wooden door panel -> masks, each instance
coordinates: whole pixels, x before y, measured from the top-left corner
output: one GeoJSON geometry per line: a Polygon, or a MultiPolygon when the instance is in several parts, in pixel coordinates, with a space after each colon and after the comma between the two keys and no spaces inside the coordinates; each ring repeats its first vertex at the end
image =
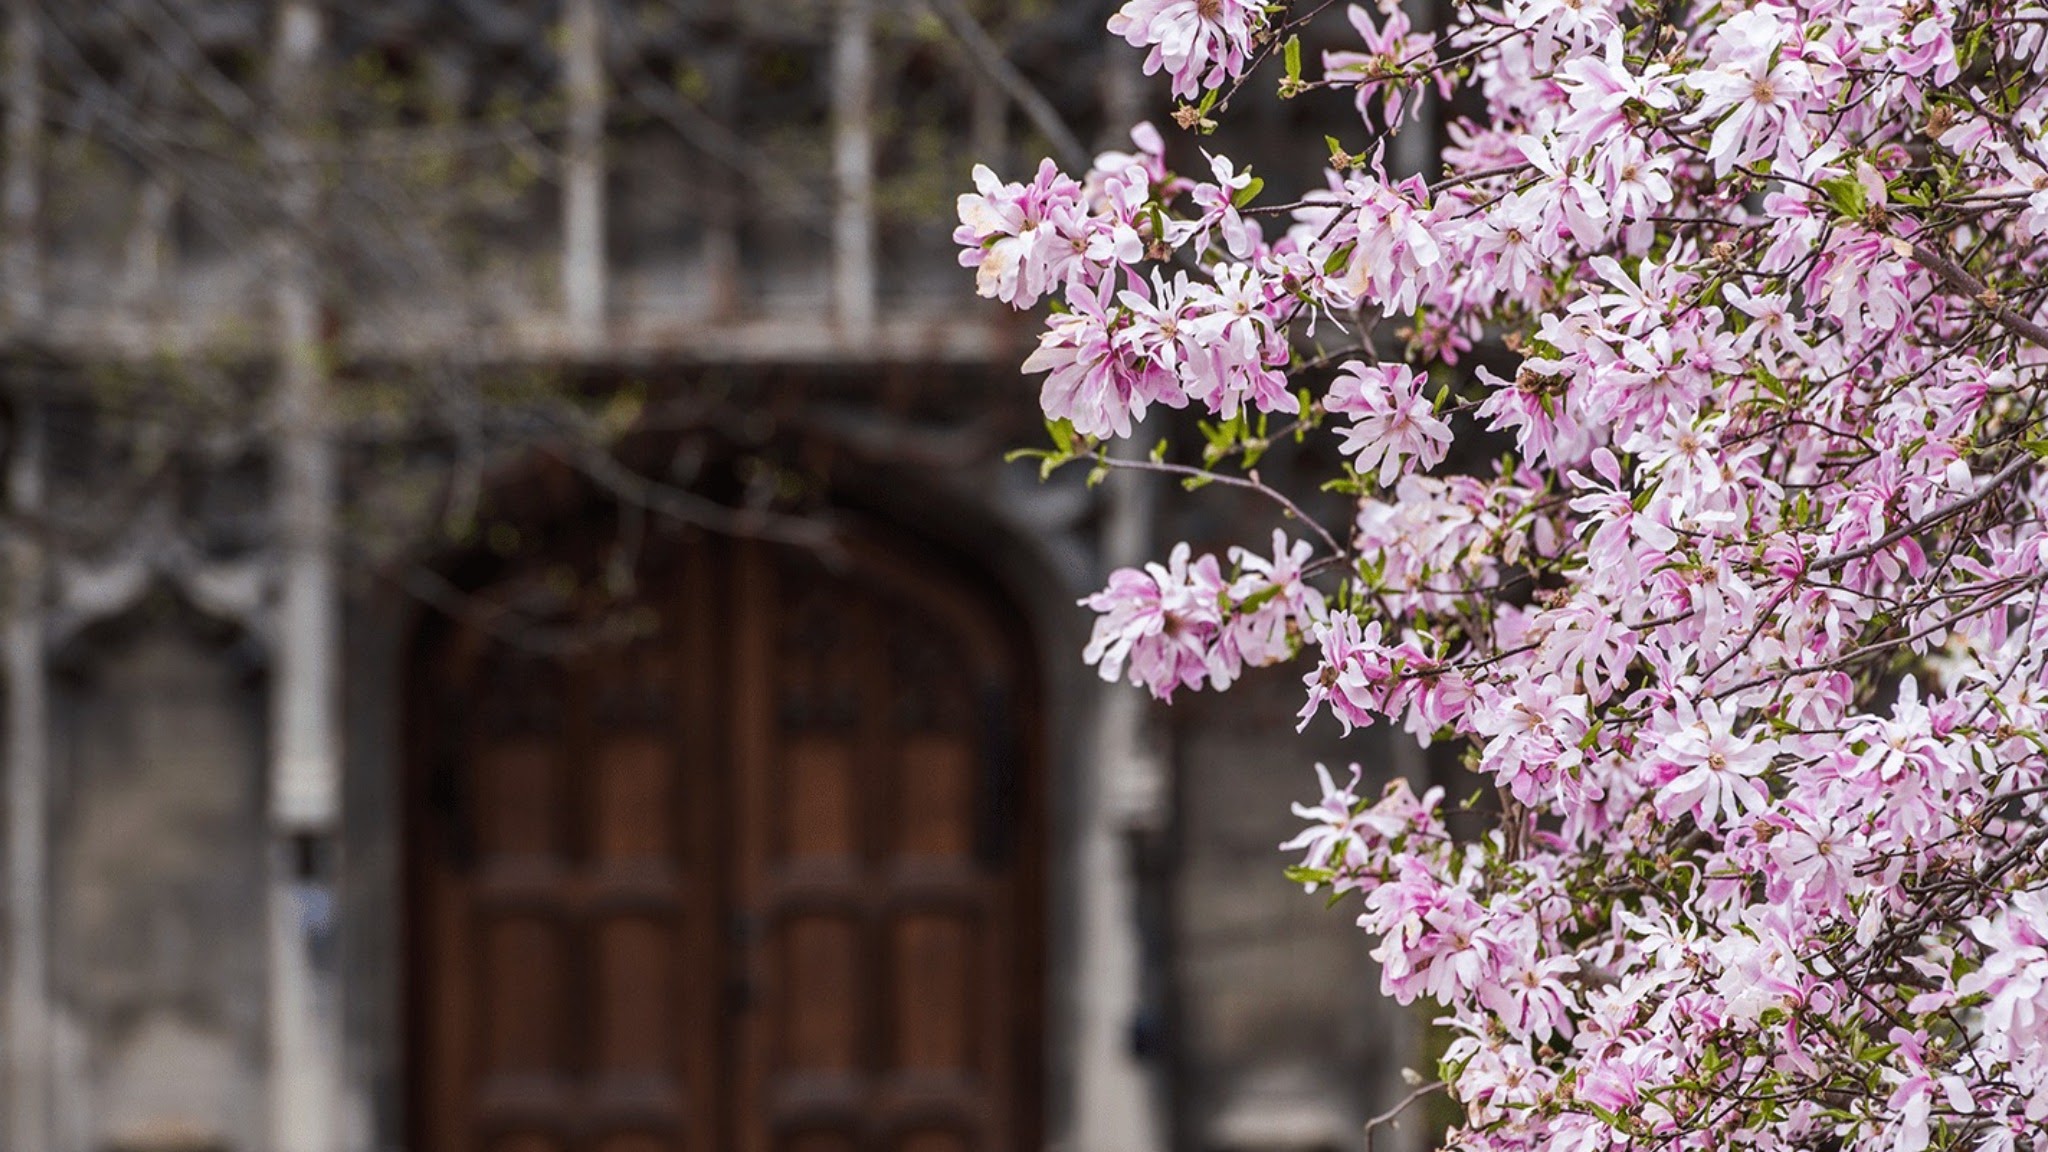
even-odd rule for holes
{"type": "Polygon", "coordinates": [[[893,1066],[904,1071],[972,1075],[981,1064],[975,1038],[980,1027],[975,958],[979,942],[974,920],[964,915],[924,912],[894,916],[893,949],[893,1066]]]}
{"type": "Polygon", "coordinates": [[[428,766],[415,774],[419,1147],[441,1152],[1030,1152],[1035,967],[1016,956],[1033,909],[1028,861],[988,850],[991,812],[1023,819],[986,768],[985,701],[1001,698],[1015,667],[969,651],[958,610],[939,610],[883,580],[849,577],[796,553],[698,538],[641,575],[650,627],[629,641],[562,658],[523,653],[464,628],[429,653],[439,738],[418,740],[428,766]]]}
{"type": "Polygon", "coordinates": [[[772,983],[745,1028],[757,1036],[741,1125],[753,1128],[742,1149],[848,1147],[879,1152],[916,1136],[926,1147],[1012,1148],[1020,1130],[1011,1108],[1019,1045],[1014,1016],[992,1015],[986,1004],[1005,1000],[1008,969],[991,954],[1016,944],[1017,891],[1014,870],[977,852],[985,782],[976,776],[977,695],[1004,687],[963,655],[946,621],[928,605],[869,586],[836,583],[802,558],[753,550],[742,555],[740,692],[761,703],[741,715],[738,768],[752,808],[741,817],[740,906],[746,915],[774,925],[778,959],[762,975],[772,983]]]}
{"type": "Polygon", "coordinates": [[[975,824],[973,767],[967,742],[952,735],[917,733],[903,739],[896,765],[897,799],[893,824],[895,856],[944,860],[965,860],[972,854],[975,824]]]}
{"type": "Polygon", "coordinates": [[[592,787],[595,795],[592,835],[594,859],[601,868],[617,871],[652,871],[673,883],[673,868],[683,858],[678,827],[680,811],[674,750],[669,743],[646,731],[606,738],[594,757],[592,787]]]}
{"type": "Polygon", "coordinates": [[[793,1127],[785,1136],[779,1145],[780,1152],[857,1152],[858,1142],[847,1132],[828,1128],[808,1129],[793,1127]]]}
{"type": "Polygon", "coordinates": [[[673,1041],[681,1025],[673,1003],[678,946],[676,926],[658,918],[624,915],[599,918],[593,928],[596,958],[593,1063],[595,1070],[610,1081],[607,1086],[629,1099],[639,1096],[665,1110],[680,1110],[681,1102],[665,1074],[678,1066],[673,1041]]]}
{"type": "Polygon", "coordinates": [[[498,1136],[487,1145],[491,1152],[564,1152],[565,1146],[562,1141],[545,1133],[533,1132],[516,1132],[498,1136]]]}
{"type": "Polygon", "coordinates": [[[681,1152],[681,1145],[673,1138],[651,1133],[624,1133],[608,1135],[602,1138],[595,1145],[596,1152],[681,1152]]]}
{"type": "Polygon", "coordinates": [[[481,1065],[488,1093],[490,1079],[522,1081],[553,1076],[567,1061],[569,1054],[567,1018],[570,988],[569,943],[563,926],[552,917],[520,914],[516,911],[487,911],[480,914],[481,964],[479,999],[486,1007],[481,1065]]]}
{"type": "Polygon", "coordinates": [[[969,1152],[971,1146],[964,1134],[956,1130],[940,1129],[921,1129],[905,1133],[895,1144],[895,1152],[969,1152]]]}
{"type": "Polygon", "coordinates": [[[565,783],[557,742],[530,736],[512,739],[479,750],[473,778],[477,847],[494,865],[518,861],[554,865],[565,851],[565,831],[561,817],[565,783]]]}
{"type": "Polygon", "coordinates": [[[858,1077],[864,1065],[863,1041],[868,1031],[863,926],[858,916],[826,911],[792,911],[780,916],[776,935],[779,954],[762,1012],[777,1019],[779,1036],[773,1066],[776,1073],[813,1081],[829,1077],[858,1077]]]}
{"type": "Polygon", "coordinates": [[[846,738],[830,734],[806,734],[790,740],[780,751],[776,767],[779,789],[787,799],[781,807],[776,854],[783,862],[848,861],[860,856],[862,835],[859,801],[859,767],[856,750],[846,738]]]}

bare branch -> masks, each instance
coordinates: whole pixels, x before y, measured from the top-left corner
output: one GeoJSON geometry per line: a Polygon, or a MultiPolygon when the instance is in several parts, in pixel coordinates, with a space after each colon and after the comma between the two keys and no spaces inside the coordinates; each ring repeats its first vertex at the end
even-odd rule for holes
{"type": "Polygon", "coordinates": [[[1060,164],[1075,172],[1085,171],[1090,165],[1093,156],[1043,93],[1021,74],[994,41],[959,0],[922,0],[926,7],[948,28],[962,48],[1019,107],[1052,145],[1060,164]]]}
{"type": "Polygon", "coordinates": [[[1346,551],[1331,533],[1317,521],[1310,517],[1287,495],[1259,480],[1256,472],[1242,478],[1184,465],[1144,459],[1128,459],[1105,455],[1099,462],[1106,467],[1164,473],[1255,492],[1278,504],[1289,517],[1300,521],[1314,531],[1333,555],[1342,556],[1346,551]]]}
{"type": "Polygon", "coordinates": [[[1370,1119],[1364,1126],[1365,1152],[1372,1152],[1377,1129],[1395,1123],[1406,1110],[1421,1099],[1448,1088],[1444,1081],[1436,1081],[1415,1088],[1388,1110],[1370,1119]]]}
{"type": "Polygon", "coordinates": [[[2037,346],[2048,350],[2048,327],[2016,312],[1993,291],[1952,259],[1922,244],[1914,244],[1911,249],[1914,260],[1933,273],[1944,285],[1971,299],[2007,328],[2037,346]]]}

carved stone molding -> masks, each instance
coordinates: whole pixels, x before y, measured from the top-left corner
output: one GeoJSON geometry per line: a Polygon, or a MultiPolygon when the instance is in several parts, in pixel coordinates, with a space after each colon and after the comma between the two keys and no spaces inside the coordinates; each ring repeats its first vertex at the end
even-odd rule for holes
{"type": "Polygon", "coordinates": [[[45,640],[53,648],[62,648],[88,627],[132,611],[157,588],[168,588],[202,615],[241,628],[268,651],[275,639],[276,625],[272,610],[278,563],[267,551],[226,559],[209,556],[193,539],[166,497],[157,497],[148,504],[112,554],[100,558],[62,557],[55,562],[53,602],[45,620],[45,640]]]}

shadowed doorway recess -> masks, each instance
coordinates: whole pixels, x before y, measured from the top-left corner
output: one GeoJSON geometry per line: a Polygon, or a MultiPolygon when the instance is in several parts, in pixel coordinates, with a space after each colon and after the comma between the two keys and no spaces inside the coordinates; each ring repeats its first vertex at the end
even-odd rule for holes
{"type": "MultiPolygon", "coordinates": [[[[538,651],[491,622],[429,623],[415,651],[408,781],[410,1125],[416,1152],[1026,1152],[1040,1141],[1042,807],[1028,659],[1000,607],[930,563],[863,539],[830,565],[800,550],[680,532],[644,547],[628,604],[605,609],[620,634],[538,651]]],[[[512,605],[560,574],[539,561],[496,572],[478,596],[512,605]]]]}

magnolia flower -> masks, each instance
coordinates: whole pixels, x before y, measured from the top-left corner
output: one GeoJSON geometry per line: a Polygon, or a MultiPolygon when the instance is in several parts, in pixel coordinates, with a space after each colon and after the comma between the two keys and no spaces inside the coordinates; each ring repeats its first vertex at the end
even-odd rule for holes
{"type": "Polygon", "coordinates": [[[1207,554],[1191,562],[1188,544],[1176,545],[1166,565],[1148,564],[1143,570],[1126,568],[1113,572],[1107,587],[1079,602],[1100,615],[1083,655],[1084,661],[1096,665],[1103,680],[1115,682],[1128,670],[1131,683],[1146,687],[1155,697],[1169,701],[1177,688],[1199,689],[1210,678],[1221,688],[1234,678],[1235,670],[1219,662],[1211,648],[1221,625],[1220,599],[1225,588],[1216,558],[1207,554]]]}
{"type": "Polygon", "coordinates": [[[1370,726],[1385,700],[1394,671],[1394,655],[1381,642],[1381,624],[1376,620],[1362,628],[1356,616],[1341,612],[1332,614],[1328,622],[1316,628],[1315,639],[1323,654],[1319,666],[1303,678],[1309,697],[1300,712],[1298,728],[1304,728],[1326,701],[1348,735],[1354,726],[1370,726]]]}
{"type": "Polygon", "coordinates": [[[1228,591],[1238,606],[1226,627],[1225,643],[1233,647],[1245,664],[1256,666],[1275,664],[1292,655],[1299,640],[1308,636],[1327,618],[1325,595],[1305,581],[1304,566],[1315,552],[1309,541],[1289,541],[1284,532],[1276,529],[1272,535],[1273,553],[1271,559],[1237,547],[1229,555],[1243,573],[1228,591]]]}
{"type": "Polygon", "coordinates": [[[1400,363],[1369,365],[1356,361],[1345,364],[1325,397],[1324,406],[1327,412],[1352,416],[1351,426],[1339,429],[1342,452],[1352,457],[1360,474],[1371,475],[1377,470],[1377,483],[1386,488],[1411,465],[1425,471],[1443,460],[1451,440],[1450,427],[1434,415],[1433,405],[1419,393],[1424,379],[1400,363]]]}
{"type": "Polygon", "coordinates": [[[1060,273],[1079,271],[1075,261],[1081,186],[1061,173],[1051,160],[1045,160],[1031,184],[1003,183],[986,165],[976,165],[972,174],[978,192],[958,196],[957,207],[961,225],[952,238],[963,247],[959,263],[977,269],[977,292],[1017,307],[1028,307],[1066,278],[1060,273]]]}
{"type": "MultiPolygon", "coordinates": [[[[1356,105],[1360,116],[1365,116],[1384,88],[1385,121],[1389,124],[1400,123],[1411,76],[1428,76],[1435,66],[1432,37],[1414,32],[1406,12],[1396,6],[1385,12],[1384,25],[1376,25],[1367,9],[1354,3],[1347,8],[1347,17],[1363,42],[1366,52],[1326,51],[1323,57],[1325,74],[1332,80],[1354,84],[1356,105]]],[[[1451,80],[1447,74],[1440,74],[1438,85],[1442,96],[1449,97],[1451,80]]]]}
{"type": "Polygon", "coordinates": [[[1897,1112],[1893,1149],[1897,1152],[1922,1152],[1931,1142],[1932,1109],[1938,1100],[1953,1114],[1966,1116],[1977,1111],[1965,1077],[1952,1072],[1944,1074],[1928,1065],[1935,1047],[1927,1034],[1894,1026],[1888,1035],[1905,1070],[1901,1073],[1888,1070],[1888,1077],[1896,1080],[1896,1085],[1885,1106],[1897,1112]]]}
{"type": "Polygon", "coordinates": [[[1656,807],[1661,816],[1683,813],[1694,816],[1703,827],[1718,827],[1724,818],[1730,822],[1764,807],[1769,793],[1758,778],[1770,766],[1770,749],[1735,731],[1734,718],[1719,704],[1709,699],[1695,709],[1681,708],[1681,725],[1664,739],[1658,753],[1671,777],[1658,793],[1656,807]]]}
{"type": "MultiPolygon", "coordinates": [[[[1296,817],[1311,822],[1308,828],[1279,846],[1282,851],[1304,851],[1301,867],[1316,871],[1335,871],[1344,869],[1354,861],[1365,862],[1369,849],[1355,813],[1358,803],[1356,790],[1361,774],[1359,767],[1353,764],[1348,784],[1339,789],[1324,764],[1318,763],[1314,766],[1321,789],[1321,800],[1313,807],[1296,803],[1290,808],[1296,817]]],[[[1305,886],[1312,891],[1316,885],[1310,881],[1305,886]]]]}
{"type": "Polygon", "coordinates": [[[1110,303],[1107,286],[1099,290],[1075,284],[1067,290],[1068,312],[1054,318],[1040,339],[1040,347],[1023,363],[1024,372],[1048,372],[1040,403],[1049,417],[1070,420],[1076,431],[1089,436],[1126,436],[1154,401],[1175,408],[1184,406],[1187,398],[1171,373],[1131,355],[1120,335],[1127,318],[1110,303]]]}
{"type": "Polygon", "coordinates": [[[1173,94],[1187,100],[1198,96],[1204,87],[1214,88],[1242,74],[1251,46],[1252,36],[1265,25],[1263,6],[1243,0],[1130,0],[1109,20],[1108,30],[1136,47],[1149,49],[1143,68],[1147,76],[1164,70],[1171,76],[1173,94]]]}
{"type": "Polygon", "coordinates": [[[1811,149],[1811,139],[1805,116],[1805,103],[1814,93],[1814,82],[1805,60],[1787,48],[1794,35],[1772,8],[1764,7],[1737,13],[1720,26],[1715,35],[1718,66],[1688,75],[1683,81],[1702,97],[1688,118],[1689,122],[1714,125],[1705,155],[1719,173],[1785,152],[1798,153],[1811,149]]]}
{"type": "MultiPolygon", "coordinates": [[[[1539,276],[1556,251],[1559,222],[1545,216],[1546,200],[1526,193],[1511,192],[1490,207],[1480,219],[1472,254],[1492,268],[1499,283],[1516,292],[1524,290],[1532,276],[1539,276]]],[[[1561,209],[1562,201],[1552,201],[1561,209]]]]}
{"type": "Polygon", "coordinates": [[[1257,224],[1244,218],[1239,209],[1239,198],[1251,189],[1253,177],[1249,169],[1238,171],[1230,159],[1222,156],[1209,156],[1215,183],[1197,184],[1189,194],[1193,204],[1202,211],[1200,217],[1182,228],[1181,237],[1192,237],[1196,252],[1206,248],[1212,227],[1220,231],[1230,254],[1241,261],[1251,255],[1260,239],[1257,224]]]}

